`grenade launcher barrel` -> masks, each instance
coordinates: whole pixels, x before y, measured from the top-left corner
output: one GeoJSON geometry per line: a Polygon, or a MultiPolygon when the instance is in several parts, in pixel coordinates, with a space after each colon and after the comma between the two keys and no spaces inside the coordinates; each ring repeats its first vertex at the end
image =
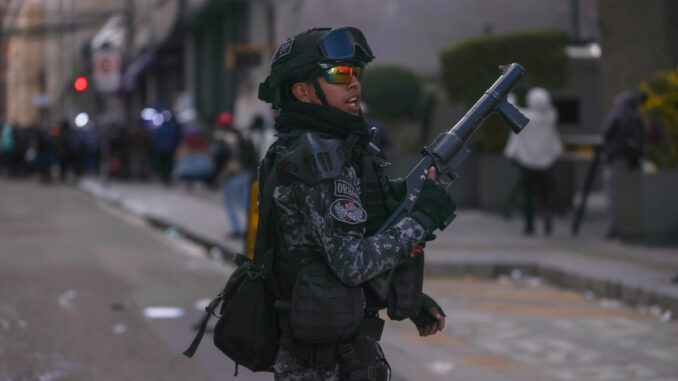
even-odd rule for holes
{"type": "MultiPolygon", "coordinates": [[[[406,197],[396,210],[382,226],[376,234],[383,232],[396,220],[404,214],[412,212],[427,176],[430,167],[434,166],[439,176],[437,182],[448,189],[458,176],[455,170],[470,152],[466,143],[487,117],[495,111],[499,113],[514,133],[519,133],[529,121],[521,112],[506,100],[507,95],[519,82],[525,74],[524,68],[515,62],[510,65],[501,67],[503,73],[495,82],[462,118],[449,130],[438,135],[429,146],[424,147],[421,152],[424,157],[410,172],[405,179],[406,189],[406,197]]],[[[369,281],[369,286],[382,300],[386,299],[393,274],[393,270],[376,277],[369,281]]],[[[446,222],[445,227],[457,216],[453,213],[446,222]]]]}

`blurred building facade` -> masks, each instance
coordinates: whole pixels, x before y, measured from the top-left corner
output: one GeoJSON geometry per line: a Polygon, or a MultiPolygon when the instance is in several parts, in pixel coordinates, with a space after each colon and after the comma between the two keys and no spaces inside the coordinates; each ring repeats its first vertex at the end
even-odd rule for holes
{"type": "Polygon", "coordinates": [[[6,73],[2,88],[6,112],[5,119],[19,126],[46,124],[65,118],[71,119],[82,111],[105,119],[134,121],[143,107],[192,108],[198,116],[211,120],[221,110],[233,110],[236,106],[239,84],[251,87],[248,73],[253,66],[265,67],[272,52],[272,30],[267,22],[271,17],[269,1],[161,0],[50,0],[36,1],[13,0],[4,4],[3,39],[7,46],[7,54],[3,62],[6,73]],[[73,89],[74,80],[82,75],[88,79],[89,87],[82,93],[73,89]]]}
{"type": "MultiPolygon", "coordinates": [[[[572,31],[574,37],[584,40],[599,40],[595,0],[561,1],[530,0],[519,8],[500,0],[429,1],[424,5],[414,0],[391,0],[384,2],[368,2],[349,0],[340,2],[248,0],[114,0],[103,2],[95,0],[46,0],[39,2],[13,0],[10,7],[18,14],[40,10],[45,17],[13,18],[4,22],[7,31],[35,28],[39,31],[27,39],[20,33],[10,32],[10,51],[32,50],[45,56],[26,59],[15,53],[10,60],[13,85],[7,86],[8,104],[13,111],[8,111],[8,118],[34,123],[42,118],[51,121],[85,111],[96,114],[109,113],[120,107],[134,117],[142,108],[153,105],[194,109],[197,115],[209,121],[221,110],[235,111],[237,125],[246,125],[256,114],[271,118],[270,108],[256,99],[258,83],[265,77],[272,50],[287,37],[311,27],[352,25],[361,28],[369,39],[379,63],[400,65],[413,69],[424,81],[427,88],[437,96],[439,106],[432,124],[443,128],[462,111],[447,104],[439,79],[439,51],[454,43],[473,36],[519,30],[558,27],[572,31]],[[79,75],[87,76],[94,87],[83,94],[74,93],[71,82],[79,75]],[[108,88],[100,87],[94,77],[101,77],[102,73],[110,79],[108,88]],[[38,105],[31,101],[35,94],[46,95],[38,98],[38,105]],[[29,60],[36,68],[25,65],[29,60]]],[[[554,99],[573,106],[580,117],[567,119],[568,127],[585,130],[598,123],[600,116],[596,113],[598,92],[591,90],[591,83],[599,84],[599,60],[574,60],[572,84],[554,99]]]]}
{"type": "MultiPolygon", "coordinates": [[[[337,27],[344,25],[356,26],[364,31],[377,58],[375,63],[400,65],[413,69],[424,82],[426,89],[436,95],[438,107],[432,121],[436,132],[449,127],[450,122],[458,119],[464,111],[448,103],[441,82],[439,52],[456,43],[475,36],[534,29],[560,28],[569,31],[574,39],[581,41],[598,41],[598,36],[596,0],[563,1],[559,0],[532,0],[522,1],[519,7],[516,3],[499,0],[460,0],[454,1],[434,0],[423,3],[415,0],[392,0],[381,2],[367,2],[356,0],[329,2],[299,1],[278,2],[276,13],[278,19],[277,32],[280,37],[294,34],[311,26],[308,20],[313,20],[313,25],[337,27]]],[[[597,109],[600,87],[592,89],[591,83],[600,86],[600,63],[595,57],[573,58],[571,84],[553,97],[557,101],[577,114],[570,118],[565,119],[564,128],[579,133],[593,130],[602,117],[597,109]]]]}
{"type": "Polygon", "coordinates": [[[6,116],[6,95],[7,67],[8,61],[7,57],[8,53],[8,38],[3,38],[4,36],[1,31],[1,26],[4,25],[4,21],[8,14],[9,8],[6,6],[0,9],[0,114],[2,117],[6,116]]]}
{"type": "Polygon", "coordinates": [[[422,79],[427,90],[436,95],[438,106],[431,122],[440,131],[466,111],[448,103],[440,82],[439,51],[472,36],[532,29],[559,28],[570,31],[574,43],[602,42],[602,53],[583,48],[571,54],[571,82],[553,97],[561,111],[561,130],[575,134],[598,132],[607,102],[618,89],[633,86],[650,71],[675,66],[678,54],[675,48],[675,27],[671,22],[678,6],[670,0],[642,3],[631,0],[525,0],[519,5],[499,0],[430,0],[424,4],[416,0],[322,2],[307,0],[75,0],[5,1],[2,40],[7,44],[6,73],[4,87],[6,119],[21,125],[52,122],[85,111],[95,114],[126,115],[128,121],[138,116],[142,108],[155,105],[180,111],[187,109],[208,122],[221,110],[234,111],[237,125],[246,126],[256,114],[272,119],[271,107],[257,100],[258,83],[266,77],[272,51],[287,37],[311,27],[352,25],[363,29],[372,46],[379,64],[396,64],[410,68],[422,79]],[[73,79],[86,75],[92,86],[80,94],[73,90],[73,79]],[[634,23],[648,27],[626,28],[627,24],[634,23]]]}
{"type": "Polygon", "coordinates": [[[38,123],[40,116],[40,108],[33,106],[32,98],[39,94],[44,94],[46,85],[45,80],[46,76],[44,64],[45,49],[43,40],[34,36],[34,32],[40,26],[45,10],[43,4],[33,3],[17,8],[11,8],[7,11],[4,22],[10,24],[12,29],[23,31],[7,39],[6,74],[5,88],[6,100],[6,113],[5,118],[12,123],[23,126],[30,126],[38,123]]]}
{"type": "Polygon", "coordinates": [[[651,74],[657,71],[665,71],[678,67],[678,2],[673,0],[660,0],[643,2],[631,0],[598,0],[599,7],[601,43],[603,47],[602,66],[604,90],[604,105],[607,110],[610,106],[615,95],[626,89],[634,88],[651,74]]]}
{"type": "Polygon", "coordinates": [[[124,4],[124,0],[112,0],[104,2],[93,0],[53,0],[35,1],[13,0],[5,3],[6,16],[3,20],[2,35],[8,46],[6,81],[4,89],[6,112],[5,119],[21,127],[51,123],[77,112],[81,103],[89,103],[92,99],[91,91],[87,94],[77,95],[73,88],[73,81],[79,76],[85,76],[89,71],[90,63],[83,59],[83,50],[96,31],[105,21],[110,14],[121,11],[124,4]]]}

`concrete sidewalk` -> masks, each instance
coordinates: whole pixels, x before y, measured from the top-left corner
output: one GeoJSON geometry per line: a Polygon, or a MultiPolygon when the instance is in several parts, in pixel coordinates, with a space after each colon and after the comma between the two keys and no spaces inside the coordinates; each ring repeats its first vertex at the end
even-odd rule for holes
{"type": "MultiPolygon", "coordinates": [[[[457,211],[457,218],[444,232],[437,232],[438,238],[426,246],[426,270],[428,276],[464,276],[495,277],[507,274],[514,279],[529,276],[560,286],[585,292],[589,295],[620,300],[630,305],[649,309],[668,318],[678,315],[678,284],[672,284],[670,280],[678,274],[678,247],[637,246],[603,239],[606,226],[601,204],[594,199],[591,212],[584,221],[577,237],[570,236],[571,216],[556,219],[553,234],[548,237],[538,234],[531,236],[523,236],[521,218],[506,219],[498,215],[470,209],[457,211]]],[[[97,179],[89,178],[79,182],[79,188],[91,196],[104,200],[141,217],[172,234],[181,234],[205,247],[214,256],[229,260],[244,249],[242,241],[227,237],[231,229],[222,205],[220,192],[201,187],[190,191],[181,185],[169,188],[153,183],[112,182],[105,186],[97,179]]],[[[537,220],[537,232],[541,226],[537,220]]]]}

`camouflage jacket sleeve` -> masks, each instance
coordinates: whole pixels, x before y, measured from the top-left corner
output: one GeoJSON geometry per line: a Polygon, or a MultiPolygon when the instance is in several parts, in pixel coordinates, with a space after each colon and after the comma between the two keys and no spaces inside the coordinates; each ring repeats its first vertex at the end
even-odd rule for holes
{"type": "Polygon", "coordinates": [[[346,166],[339,177],[314,185],[295,182],[289,185],[276,187],[274,197],[282,224],[282,229],[288,248],[298,248],[302,246],[320,251],[329,266],[341,281],[349,285],[358,285],[401,263],[415,246],[424,240],[425,234],[424,228],[416,221],[409,217],[404,217],[381,234],[365,237],[364,224],[367,218],[366,212],[360,202],[360,182],[353,167],[346,166]]]}

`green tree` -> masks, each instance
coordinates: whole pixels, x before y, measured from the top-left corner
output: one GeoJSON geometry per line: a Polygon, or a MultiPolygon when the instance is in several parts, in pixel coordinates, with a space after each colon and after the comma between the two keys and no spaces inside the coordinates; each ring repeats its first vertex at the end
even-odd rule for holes
{"type": "Polygon", "coordinates": [[[678,68],[672,71],[655,73],[640,85],[641,90],[645,92],[648,96],[647,100],[640,107],[649,118],[650,122],[646,143],[644,149],[644,156],[657,165],[658,169],[678,169],[678,68]]]}
{"type": "Polygon", "coordinates": [[[377,119],[388,121],[396,120],[404,117],[409,118],[415,118],[419,104],[422,91],[420,81],[411,70],[393,65],[374,65],[367,69],[362,80],[362,98],[368,108],[369,115],[377,119]]]}
{"type": "MultiPolygon", "coordinates": [[[[517,91],[519,98],[523,96],[526,89],[535,86],[543,87],[550,91],[555,91],[565,86],[568,80],[568,59],[564,50],[570,40],[566,31],[550,29],[491,35],[465,40],[442,51],[440,55],[443,82],[450,102],[471,106],[497,78],[500,73],[498,66],[515,62],[521,64],[527,72],[520,85],[521,89],[517,91]]],[[[496,114],[485,120],[485,124],[479,132],[478,149],[484,152],[500,152],[505,145],[509,132],[501,118],[496,114]]]]}

